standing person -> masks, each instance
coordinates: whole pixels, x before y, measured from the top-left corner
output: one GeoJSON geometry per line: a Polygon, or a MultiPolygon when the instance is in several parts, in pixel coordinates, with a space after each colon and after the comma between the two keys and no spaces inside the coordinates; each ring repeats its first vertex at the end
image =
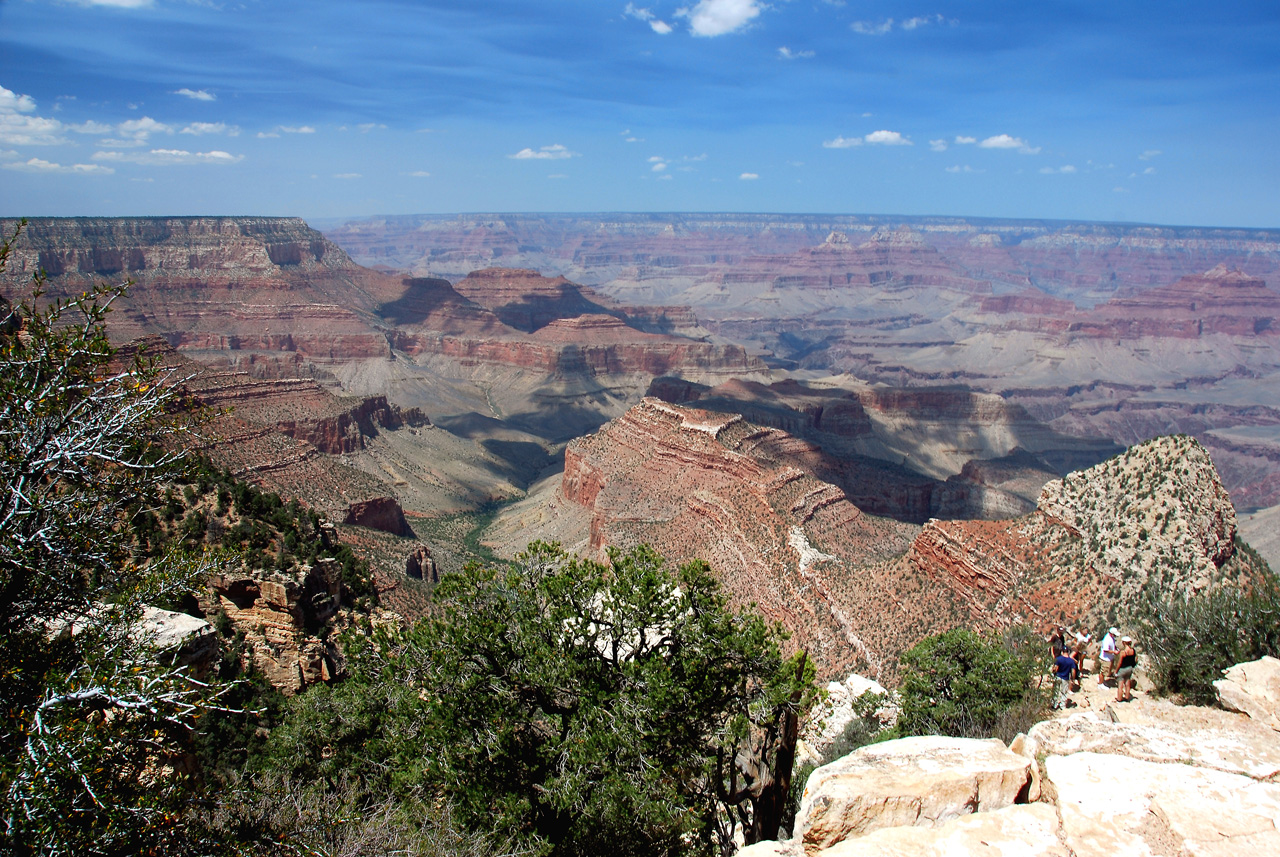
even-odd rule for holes
{"type": "Polygon", "coordinates": [[[1100,652],[1099,687],[1105,685],[1106,681],[1114,677],[1116,666],[1117,645],[1120,634],[1119,629],[1113,626],[1109,628],[1101,643],[1100,652]]]}
{"type": "Polygon", "coordinates": [[[1084,664],[1087,648],[1091,639],[1091,635],[1083,632],[1077,632],[1075,635],[1075,642],[1072,653],[1072,656],[1076,664],[1075,683],[1072,689],[1077,690],[1081,689],[1082,678],[1085,673],[1084,664]]]}
{"type": "Polygon", "coordinates": [[[1065,709],[1068,705],[1068,696],[1072,683],[1078,676],[1078,669],[1075,659],[1060,649],[1053,663],[1053,672],[1055,679],[1055,687],[1052,708],[1056,710],[1065,709]]]}
{"type": "Polygon", "coordinates": [[[1050,657],[1055,659],[1063,653],[1065,646],[1065,629],[1055,625],[1056,626],[1050,626],[1048,640],[1050,651],[1050,657]]]}
{"type": "Polygon", "coordinates": [[[1121,638],[1120,645],[1117,655],[1117,701],[1132,701],[1133,674],[1136,668],[1136,651],[1133,645],[1132,638],[1126,635],[1121,638]]]}

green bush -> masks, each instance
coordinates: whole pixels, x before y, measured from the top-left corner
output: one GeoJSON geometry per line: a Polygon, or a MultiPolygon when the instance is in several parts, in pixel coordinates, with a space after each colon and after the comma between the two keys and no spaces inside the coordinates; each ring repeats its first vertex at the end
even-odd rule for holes
{"type": "Polygon", "coordinates": [[[903,735],[938,734],[967,737],[998,737],[1006,741],[1046,715],[1049,691],[1040,687],[1039,677],[1046,672],[1034,643],[1034,635],[1024,629],[1008,633],[1002,638],[984,637],[965,629],[956,629],[926,638],[903,655],[904,676],[901,691],[901,712],[897,727],[903,735]]]}
{"type": "Polygon", "coordinates": [[[1138,630],[1137,644],[1149,657],[1149,674],[1157,693],[1180,696],[1186,703],[1213,704],[1217,698],[1212,682],[1222,677],[1223,670],[1237,663],[1255,660],[1265,655],[1280,656],[1280,585],[1274,575],[1267,575],[1261,583],[1248,592],[1222,587],[1187,598],[1170,597],[1150,600],[1139,608],[1132,622],[1138,630]]]}

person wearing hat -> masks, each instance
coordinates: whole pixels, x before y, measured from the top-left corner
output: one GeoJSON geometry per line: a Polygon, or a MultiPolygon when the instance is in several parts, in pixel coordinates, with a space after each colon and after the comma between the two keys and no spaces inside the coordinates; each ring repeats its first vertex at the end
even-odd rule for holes
{"type": "Polygon", "coordinates": [[[1136,665],[1136,651],[1131,637],[1126,635],[1121,638],[1116,660],[1117,666],[1116,675],[1118,680],[1116,701],[1132,701],[1133,676],[1136,665]]]}
{"type": "Polygon", "coordinates": [[[1100,652],[1099,685],[1103,686],[1109,680],[1114,677],[1116,666],[1117,645],[1120,632],[1115,626],[1109,628],[1100,645],[1100,652]]]}

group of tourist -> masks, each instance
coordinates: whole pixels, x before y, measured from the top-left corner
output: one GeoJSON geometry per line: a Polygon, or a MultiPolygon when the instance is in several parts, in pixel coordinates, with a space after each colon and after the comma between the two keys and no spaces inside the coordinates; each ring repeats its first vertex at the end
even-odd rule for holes
{"type": "MultiPolygon", "coordinates": [[[[1086,653],[1091,642],[1091,634],[1076,631],[1072,637],[1064,626],[1051,626],[1048,638],[1053,665],[1051,669],[1055,679],[1053,706],[1055,710],[1066,708],[1069,704],[1069,693],[1080,689],[1086,653]]],[[[1117,688],[1116,702],[1131,701],[1136,663],[1136,651],[1131,636],[1121,634],[1118,628],[1110,627],[1100,644],[1097,669],[1100,688],[1114,679],[1117,688]]]]}

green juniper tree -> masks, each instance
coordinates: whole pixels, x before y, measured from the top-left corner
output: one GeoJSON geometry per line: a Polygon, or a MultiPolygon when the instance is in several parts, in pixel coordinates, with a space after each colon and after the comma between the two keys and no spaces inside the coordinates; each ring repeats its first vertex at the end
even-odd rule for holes
{"type": "Polygon", "coordinates": [[[797,719],[814,698],[813,670],[802,654],[786,662],[779,653],[777,633],[756,616],[731,612],[704,562],[692,562],[672,570],[649,548],[611,552],[609,566],[568,556],[557,546],[535,543],[507,568],[473,568],[441,581],[442,616],[417,626],[388,660],[386,675],[403,684],[400,745],[406,772],[401,781],[430,783],[473,824],[512,832],[556,855],[711,853],[731,849],[732,826],[743,822],[747,841],[776,837],[790,783],[797,719]]]}
{"type": "MultiPolygon", "coordinates": [[[[178,393],[155,362],[140,356],[125,361],[109,343],[103,324],[107,311],[124,287],[102,287],[72,299],[41,304],[43,277],[35,277],[30,299],[12,303],[0,297],[0,790],[3,794],[0,851],[22,854],[129,854],[170,852],[181,837],[180,809],[186,783],[174,767],[197,717],[213,703],[217,694],[166,662],[137,624],[145,604],[187,588],[203,571],[199,563],[175,557],[144,564],[131,559],[125,517],[155,495],[156,488],[182,459],[166,436],[182,431],[178,393]]],[[[0,245],[0,272],[9,259],[16,234],[0,245]]]]}

